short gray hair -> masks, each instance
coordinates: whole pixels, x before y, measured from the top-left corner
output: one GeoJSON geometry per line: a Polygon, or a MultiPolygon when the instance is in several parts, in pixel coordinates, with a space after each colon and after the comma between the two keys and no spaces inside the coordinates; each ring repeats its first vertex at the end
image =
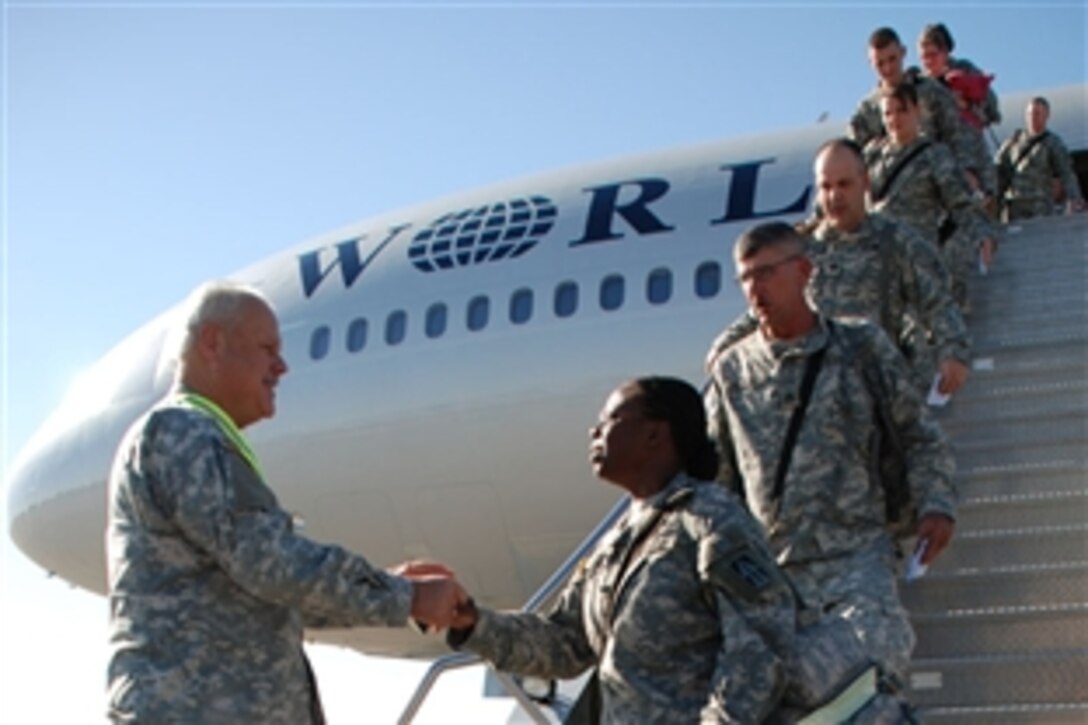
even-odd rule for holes
{"type": "Polygon", "coordinates": [[[734,247],[735,258],[739,260],[746,260],[753,256],[763,249],[789,244],[794,245],[799,253],[807,253],[807,242],[805,237],[789,224],[779,221],[773,221],[751,227],[739,236],[734,247]]]}
{"type": "Polygon", "coordinates": [[[200,330],[203,326],[209,323],[228,325],[236,319],[244,305],[255,301],[271,309],[271,305],[262,293],[250,286],[227,280],[218,280],[203,284],[191,293],[182,307],[173,331],[172,357],[179,362],[189,355],[195,344],[200,330]]]}

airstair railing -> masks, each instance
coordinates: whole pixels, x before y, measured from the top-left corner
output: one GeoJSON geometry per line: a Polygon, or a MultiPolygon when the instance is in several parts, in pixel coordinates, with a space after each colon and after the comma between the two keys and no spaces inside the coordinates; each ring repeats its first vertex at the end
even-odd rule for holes
{"type": "MultiPolygon", "coordinates": [[[[565,561],[555,571],[526,603],[522,608],[521,612],[536,612],[552,599],[569,578],[578,564],[595,546],[600,539],[625,513],[630,503],[629,497],[623,496],[565,561]]],[[[398,725],[409,725],[414,719],[439,677],[447,672],[485,662],[473,653],[455,653],[435,660],[426,672],[398,721],[398,725]]],[[[504,688],[521,706],[534,722],[547,725],[550,721],[536,702],[532,700],[512,677],[487,664],[504,688]]]]}

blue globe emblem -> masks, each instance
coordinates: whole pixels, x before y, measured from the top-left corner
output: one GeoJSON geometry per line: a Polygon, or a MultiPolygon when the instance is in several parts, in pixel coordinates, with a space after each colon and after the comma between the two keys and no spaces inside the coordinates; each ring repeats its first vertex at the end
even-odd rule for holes
{"type": "Polygon", "coordinates": [[[425,272],[496,261],[520,256],[536,245],[553,227],[557,213],[557,207],[546,197],[534,196],[527,199],[514,199],[464,210],[444,215],[416,234],[408,247],[408,257],[415,267],[425,272]]]}

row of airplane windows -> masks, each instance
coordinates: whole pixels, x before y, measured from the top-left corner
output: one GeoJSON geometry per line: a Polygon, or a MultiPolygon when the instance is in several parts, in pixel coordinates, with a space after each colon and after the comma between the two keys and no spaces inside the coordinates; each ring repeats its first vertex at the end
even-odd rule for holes
{"type": "MultiPolygon", "coordinates": [[[[695,295],[702,299],[712,298],[720,292],[722,283],[721,264],[708,260],[696,268],[692,280],[695,295]]],[[[644,293],[647,301],[654,306],[667,303],[673,296],[673,271],[663,267],[650,271],[646,277],[644,293]]],[[[598,290],[598,305],[604,311],[616,311],[624,304],[626,296],[626,279],[621,274],[609,274],[601,280],[598,290]]],[[[568,318],[579,310],[579,284],[569,280],[557,284],[552,296],[552,312],[556,318],[568,318]]],[[[507,310],[508,320],[515,325],[526,324],[534,315],[534,291],[528,288],[519,288],[511,294],[507,310]]],[[[468,301],[465,312],[465,328],[470,332],[480,332],[491,322],[491,299],[486,295],[476,295],[468,301]]],[[[447,303],[437,302],[429,306],[424,315],[423,332],[428,339],[438,339],[447,332],[450,314],[447,303]]],[[[391,311],[385,319],[382,339],[387,346],[397,346],[405,340],[408,332],[408,313],[403,309],[391,311]]],[[[347,326],[345,345],[348,353],[358,353],[367,347],[370,335],[370,323],[366,317],[358,317],[347,326]]],[[[308,350],[312,360],[318,361],[328,356],[332,345],[332,330],[327,324],[313,329],[308,350]]]]}

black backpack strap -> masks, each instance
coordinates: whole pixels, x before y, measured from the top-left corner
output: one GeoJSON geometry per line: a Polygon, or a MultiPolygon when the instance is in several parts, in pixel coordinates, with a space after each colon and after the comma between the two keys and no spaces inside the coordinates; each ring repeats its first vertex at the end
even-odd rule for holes
{"type": "Polygon", "coordinates": [[[819,370],[822,364],[827,344],[808,357],[801,384],[798,401],[788,426],[775,476],[773,495],[774,500],[780,499],[784,488],[784,480],[789,467],[799,430],[803,421],[819,370]]]}
{"type": "Polygon", "coordinates": [[[1020,163],[1024,160],[1034,147],[1042,141],[1049,135],[1049,130],[1044,132],[1030,139],[1022,148],[1017,156],[1012,162],[1011,166],[1013,174],[1017,173],[1020,163]]]}
{"type": "Polygon", "coordinates": [[[923,141],[902,158],[894,165],[882,184],[871,195],[871,199],[874,203],[882,200],[890,190],[894,182],[902,172],[909,164],[913,160],[930,146],[930,141],[923,141]]]}

